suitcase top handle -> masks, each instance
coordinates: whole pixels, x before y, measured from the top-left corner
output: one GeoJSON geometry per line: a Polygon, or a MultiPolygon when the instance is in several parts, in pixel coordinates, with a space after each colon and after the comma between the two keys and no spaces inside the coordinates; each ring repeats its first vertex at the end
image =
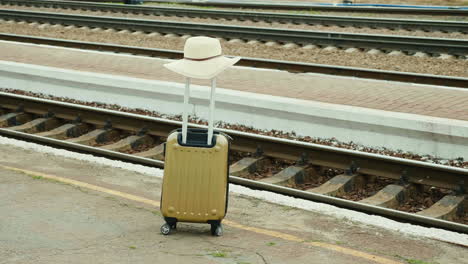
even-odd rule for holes
{"type": "MultiPolygon", "coordinates": [[[[178,133],[177,140],[179,144],[179,145],[191,147],[196,147],[211,148],[215,146],[217,140],[216,136],[213,136],[211,141],[210,144],[207,144],[207,137],[208,135],[206,129],[197,129],[189,128],[187,132],[187,136],[185,144],[183,141],[182,134],[183,133],[178,133]]],[[[214,135],[219,134],[218,132],[214,132],[214,135]]]]}

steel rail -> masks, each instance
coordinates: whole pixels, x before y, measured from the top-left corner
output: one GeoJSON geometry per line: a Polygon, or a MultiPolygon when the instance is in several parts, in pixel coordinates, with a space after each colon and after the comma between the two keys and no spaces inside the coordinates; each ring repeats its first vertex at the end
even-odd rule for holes
{"type": "MultiPolygon", "coordinates": [[[[359,68],[318,64],[294,62],[243,57],[237,65],[242,66],[282,70],[293,72],[329,74],[330,75],[372,79],[379,80],[406,82],[422,84],[447,86],[449,87],[468,88],[468,78],[446,76],[388,71],[359,68]]],[[[99,43],[76,41],[28,36],[8,34],[0,34],[0,40],[39,44],[82,49],[112,52],[126,53],[145,56],[175,59],[181,59],[184,54],[180,51],[137,47],[99,43]]]]}
{"type": "MultiPolygon", "coordinates": [[[[377,13],[408,14],[445,15],[447,16],[462,15],[468,15],[468,10],[456,7],[448,9],[424,8],[408,8],[386,7],[371,7],[347,5],[348,6],[340,5],[323,5],[303,2],[301,3],[288,2],[290,3],[251,1],[253,2],[241,1],[243,2],[224,0],[226,1],[214,0],[199,1],[185,0],[145,0],[145,2],[156,3],[173,3],[197,6],[222,7],[247,8],[258,9],[269,9],[292,10],[324,11],[335,12],[354,12],[377,13]]],[[[108,0],[99,0],[97,1],[104,2],[108,0]]]]}
{"type": "MultiPolygon", "coordinates": [[[[360,173],[390,178],[398,180],[404,177],[409,182],[417,184],[429,185],[452,190],[468,190],[468,169],[458,168],[375,154],[298,141],[272,137],[226,129],[217,129],[235,138],[231,148],[238,151],[253,152],[260,146],[265,155],[270,157],[291,160],[298,160],[305,155],[309,157],[309,162],[315,165],[344,169],[348,169],[352,165],[358,168],[360,173]]],[[[21,105],[25,112],[33,113],[41,115],[51,112],[58,118],[69,120],[74,120],[79,116],[83,122],[102,126],[111,121],[114,128],[136,132],[145,127],[150,135],[166,137],[173,130],[180,127],[181,123],[176,121],[86,106],[0,92],[0,105],[5,108],[16,109],[21,105]]],[[[192,125],[196,127],[204,127],[197,125],[192,125]]]]}
{"type": "Polygon", "coordinates": [[[229,39],[236,38],[248,40],[275,41],[282,43],[297,43],[303,45],[312,44],[324,46],[336,46],[342,48],[356,47],[369,49],[398,50],[413,53],[421,51],[431,54],[437,54],[446,53],[458,56],[464,56],[468,54],[468,40],[458,40],[438,38],[424,38],[401,36],[356,34],[333,32],[321,32],[285,29],[276,29],[257,27],[231,26],[225,25],[188,23],[138,19],[92,16],[74,15],[23,11],[16,11],[0,9],[0,18],[3,19],[33,22],[105,28],[113,28],[119,30],[130,30],[134,31],[172,33],[183,35],[204,35],[229,39]]]}
{"type": "MultiPolygon", "coordinates": [[[[239,2],[240,1],[216,0],[195,1],[191,0],[145,0],[146,3],[175,4],[173,3],[187,5],[207,7],[219,7],[240,8],[263,9],[288,10],[324,11],[333,12],[355,12],[378,13],[403,14],[434,15],[455,16],[468,15],[468,10],[454,6],[449,9],[431,8],[379,7],[371,7],[347,5],[336,6],[334,5],[324,5],[301,2],[291,2],[287,3],[283,2],[267,2],[255,1],[249,2],[245,1],[239,2]]],[[[105,3],[112,2],[117,2],[121,3],[123,1],[117,0],[72,0],[78,2],[101,2],[105,3]]]]}
{"type": "MultiPolygon", "coordinates": [[[[242,185],[250,188],[271,191],[308,200],[320,202],[367,213],[385,216],[397,220],[464,233],[468,233],[468,226],[457,223],[394,210],[328,196],[313,193],[251,180],[230,176],[229,179],[231,183],[242,185]]],[[[142,125],[154,124],[155,126],[162,125],[164,130],[169,126],[180,127],[180,122],[161,119],[120,112],[70,104],[35,98],[4,93],[0,93],[2,106],[22,102],[25,111],[30,112],[43,113],[44,111],[65,110],[66,113],[56,112],[56,117],[63,118],[70,118],[77,110],[82,113],[83,122],[90,123],[102,123],[97,113],[102,114],[107,117],[114,116],[113,121],[121,121],[125,119],[136,119],[131,123],[142,125]],[[94,117],[89,116],[92,111],[94,117]],[[45,104],[38,109],[41,104],[45,104]]],[[[165,162],[102,149],[24,133],[0,128],[0,135],[18,139],[70,150],[82,153],[86,153],[148,166],[163,168],[165,162]]],[[[219,129],[235,137],[234,144],[238,144],[238,139],[244,136],[251,139],[277,141],[285,146],[300,143],[289,140],[279,140],[275,138],[262,136],[223,129],[219,129]]],[[[400,162],[417,166],[430,167],[435,170],[442,169],[461,172],[466,176],[468,171],[428,164],[424,165],[419,162],[404,161],[398,158],[391,158],[389,162],[400,162]]],[[[374,159],[374,162],[380,162],[389,158],[381,155],[358,153],[354,151],[345,151],[347,155],[355,155],[374,159]]],[[[301,143],[301,145],[316,149],[322,149],[337,153],[343,152],[343,150],[309,143],[301,143]]],[[[115,122],[114,126],[124,129],[132,125],[115,122]]],[[[281,149],[285,149],[277,145],[275,147],[281,149]]]]}
{"type": "Polygon", "coordinates": [[[56,7],[63,8],[82,9],[96,11],[102,11],[132,13],[138,13],[148,15],[152,15],[196,17],[214,19],[230,19],[260,21],[285,23],[304,24],[308,24],[362,27],[381,28],[423,30],[429,31],[460,32],[468,32],[468,22],[455,22],[431,20],[390,19],[375,18],[367,17],[352,17],[332,16],[308,15],[277,13],[254,12],[238,11],[212,10],[180,8],[125,5],[121,5],[83,2],[39,0],[0,0],[0,4],[20,5],[46,7],[56,7]]]}

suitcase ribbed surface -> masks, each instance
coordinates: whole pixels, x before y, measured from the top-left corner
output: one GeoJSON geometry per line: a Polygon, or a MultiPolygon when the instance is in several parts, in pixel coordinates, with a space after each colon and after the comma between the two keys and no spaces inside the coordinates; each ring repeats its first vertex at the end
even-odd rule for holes
{"type": "Polygon", "coordinates": [[[228,149],[229,145],[228,141],[223,135],[217,135],[216,145],[212,148],[192,147],[180,146],[177,142],[177,131],[169,136],[166,145],[165,166],[164,173],[161,209],[164,216],[177,218],[178,221],[193,222],[205,222],[209,220],[221,220],[225,215],[227,192],[228,149]]]}

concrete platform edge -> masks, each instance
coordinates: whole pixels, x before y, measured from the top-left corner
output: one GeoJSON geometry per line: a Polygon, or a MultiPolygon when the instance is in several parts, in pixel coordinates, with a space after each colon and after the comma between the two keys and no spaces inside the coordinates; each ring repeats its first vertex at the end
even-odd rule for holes
{"type": "MultiPolygon", "coordinates": [[[[371,147],[384,147],[388,149],[408,151],[423,155],[427,154],[447,158],[468,157],[468,121],[448,119],[340,105],[231,90],[219,88],[216,95],[217,111],[215,119],[228,123],[245,125],[267,130],[275,129],[290,132],[294,131],[298,135],[325,138],[335,138],[340,141],[347,142],[351,141],[371,147]]],[[[0,68],[1,88],[9,88],[87,101],[95,101],[111,104],[118,104],[125,107],[146,109],[169,115],[181,115],[183,96],[183,77],[180,83],[166,82],[87,72],[83,72],[35,65],[1,61],[0,68]]],[[[191,94],[191,115],[206,119],[209,94],[207,87],[194,85],[191,94]]],[[[222,87],[222,79],[218,85],[222,87]]]]}

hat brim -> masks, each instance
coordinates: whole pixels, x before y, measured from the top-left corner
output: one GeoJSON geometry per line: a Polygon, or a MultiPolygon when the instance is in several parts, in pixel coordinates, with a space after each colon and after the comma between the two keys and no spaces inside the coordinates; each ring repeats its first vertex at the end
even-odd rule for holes
{"type": "Polygon", "coordinates": [[[175,72],[190,78],[207,79],[211,79],[229,67],[233,65],[238,62],[241,58],[240,57],[230,58],[224,56],[220,56],[212,59],[201,61],[197,61],[185,59],[180,60],[169,63],[163,65],[168,69],[175,72]]]}

